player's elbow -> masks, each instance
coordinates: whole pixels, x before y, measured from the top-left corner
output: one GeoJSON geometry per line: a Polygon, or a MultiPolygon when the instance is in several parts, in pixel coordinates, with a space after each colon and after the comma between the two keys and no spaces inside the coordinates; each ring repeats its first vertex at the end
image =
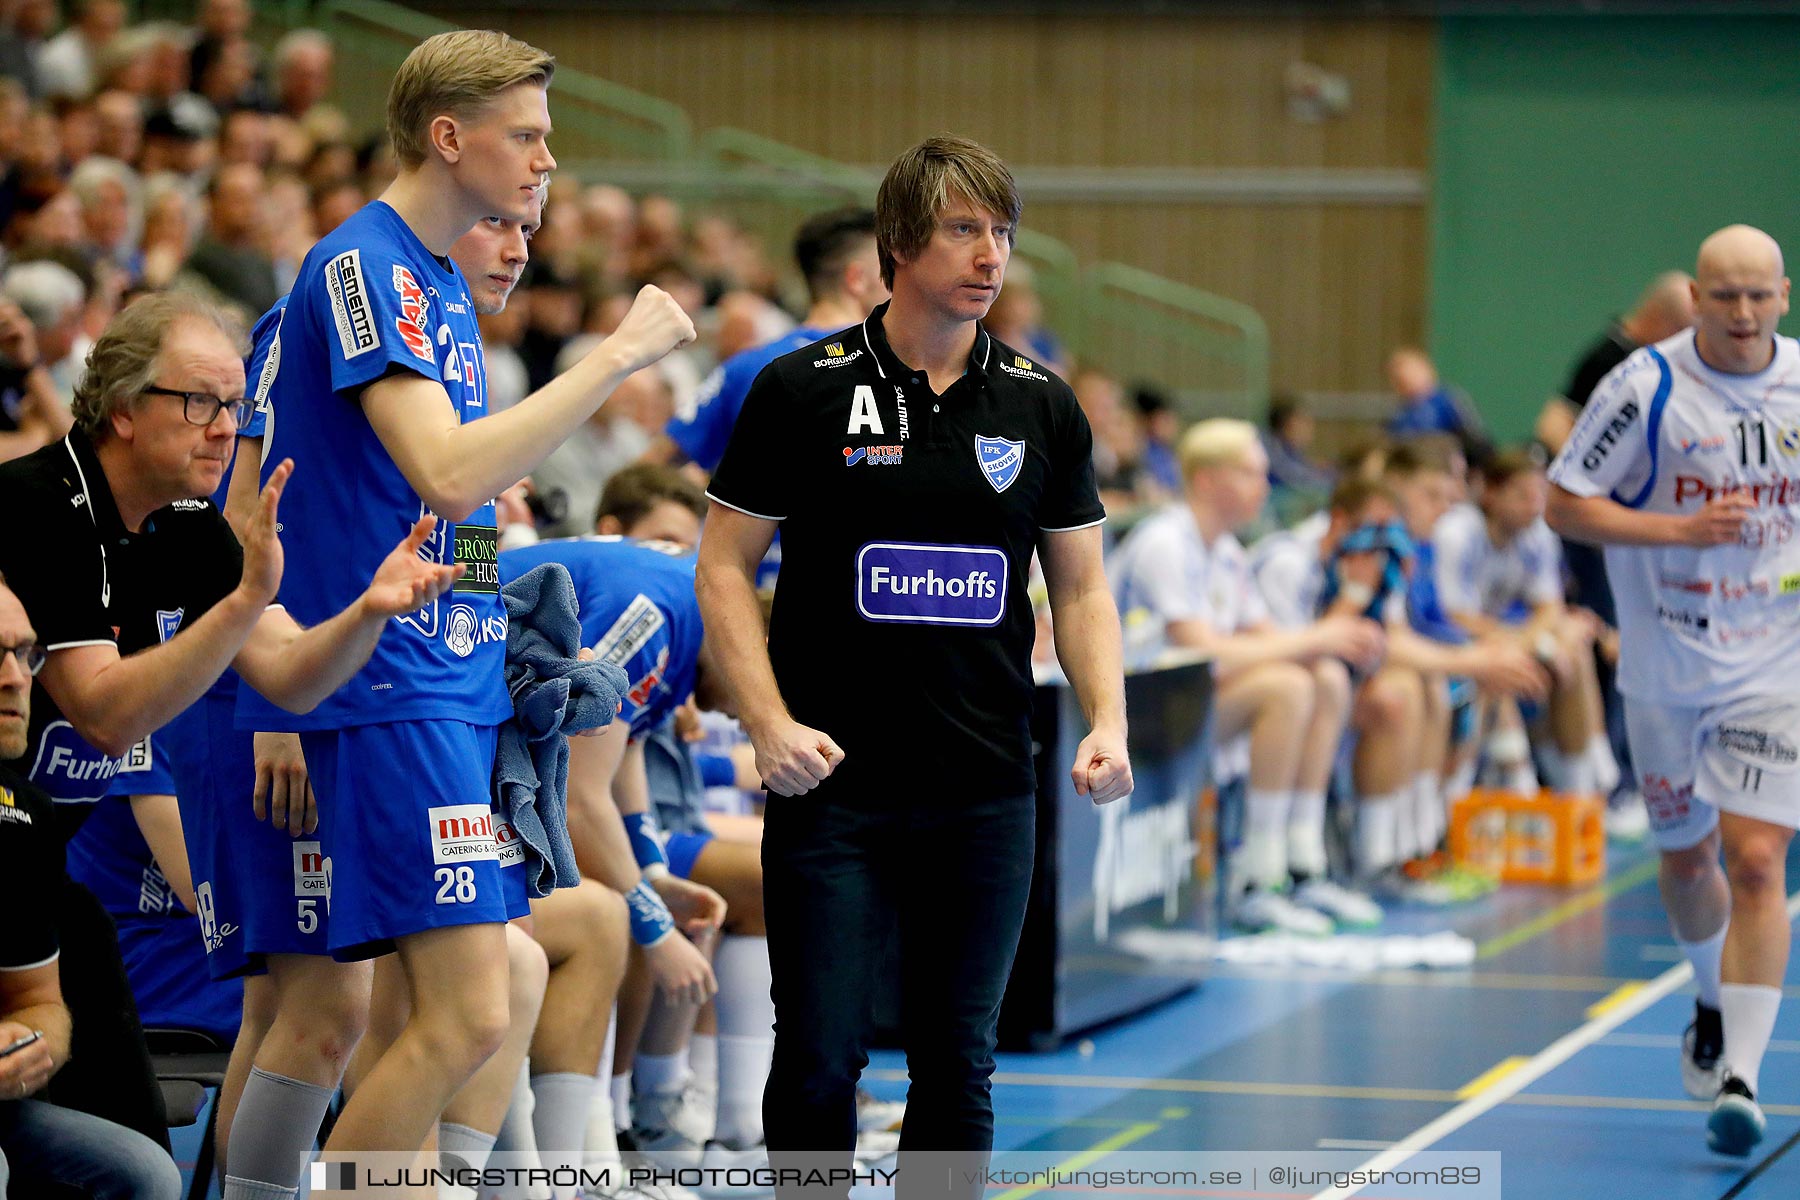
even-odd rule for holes
{"type": "Polygon", "coordinates": [[[1578,514],[1580,500],[1560,487],[1552,486],[1547,497],[1544,517],[1549,527],[1560,536],[1573,538],[1579,535],[1578,514]]]}

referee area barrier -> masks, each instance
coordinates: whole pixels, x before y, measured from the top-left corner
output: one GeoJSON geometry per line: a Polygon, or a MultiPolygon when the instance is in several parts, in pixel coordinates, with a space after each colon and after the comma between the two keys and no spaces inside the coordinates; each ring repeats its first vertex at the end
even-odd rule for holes
{"type": "MultiPolygon", "coordinates": [[[[723,126],[697,134],[687,111],[675,103],[560,65],[554,79],[556,152],[562,174],[589,183],[610,183],[635,193],[658,192],[687,205],[723,205],[731,217],[771,247],[784,247],[803,219],[829,206],[872,204],[880,170],[843,163],[746,130],[723,126]]],[[[1261,315],[1242,303],[1125,264],[1105,262],[1083,266],[1070,246],[1041,231],[1025,228],[1018,233],[1015,253],[1032,266],[1047,325],[1080,361],[1130,383],[1152,383],[1173,398],[1184,420],[1227,414],[1260,421],[1268,408],[1269,336],[1261,315]]],[[[385,0],[285,0],[259,6],[259,17],[287,28],[311,25],[328,33],[338,54],[337,99],[363,134],[380,128],[390,76],[418,41],[456,26],[385,0]]]]}

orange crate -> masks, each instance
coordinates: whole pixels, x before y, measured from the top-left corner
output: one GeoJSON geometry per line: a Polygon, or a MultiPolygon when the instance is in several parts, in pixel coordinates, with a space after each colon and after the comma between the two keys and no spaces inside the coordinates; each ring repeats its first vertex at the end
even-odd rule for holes
{"type": "Polygon", "coordinates": [[[1604,803],[1598,796],[1557,794],[1546,790],[1533,798],[1493,789],[1476,789],[1454,806],[1451,816],[1451,850],[1457,862],[1509,882],[1585,885],[1604,877],[1604,803]]]}

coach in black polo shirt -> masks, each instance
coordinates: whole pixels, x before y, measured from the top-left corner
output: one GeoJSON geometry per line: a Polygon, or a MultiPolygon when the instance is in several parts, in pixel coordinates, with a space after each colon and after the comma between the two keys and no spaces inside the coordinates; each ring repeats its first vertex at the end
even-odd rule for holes
{"type": "Polygon", "coordinates": [[[978,326],[1000,289],[1021,205],[1009,171],[989,150],[961,139],[936,138],[910,150],[890,168],[877,198],[877,250],[894,299],[863,322],[770,364],[753,385],[713,484],[696,579],[710,640],[717,638],[769,791],[762,856],[777,1035],[764,1112],[770,1150],[850,1151],[855,1137],[854,1103],[878,969],[898,920],[903,1029],[912,1079],[902,1149],[986,1151],[993,1140],[989,1080],[997,1014],[1023,919],[1033,857],[1034,776],[1028,727],[1034,623],[1026,582],[1034,549],[1042,555],[1062,661],[1094,730],[1076,751],[1075,786],[1101,804],[1130,792],[1118,619],[1105,583],[1090,430],[1067,385],[978,326]],[[778,524],[785,550],[766,647],[751,580],[778,524]]]}

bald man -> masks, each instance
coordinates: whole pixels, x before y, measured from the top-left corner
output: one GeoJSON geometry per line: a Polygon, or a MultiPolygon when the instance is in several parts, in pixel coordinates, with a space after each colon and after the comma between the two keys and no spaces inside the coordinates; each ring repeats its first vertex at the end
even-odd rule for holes
{"type": "Polygon", "coordinates": [[[1603,379],[1550,472],[1549,522],[1566,537],[1603,545],[1617,603],[1622,648],[1618,678],[1634,760],[1661,856],[1660,886],[1675,934],[1695,972],[1700,998],[1683,1042],[1683,1082],[1695,1097],[1713,1096],[1707,1142],[1719,1153],[1744,1156],[1763,1138],[1764,1117],[1756,1102],[1759,1069],[1775,1022],[1790,944],[1783,862],[1800,815],[1800,705],[1790,676],[1800,647],[1800,540],[1795,539],[1795,508],[1800,505],[1800,344],[1775,332],[1790,300],[1780,247],[1762,230],[1731,225],[1702,243],[1692,288],[1696,325],[1636,352],[1603,379]],[[1722,875],[1717,860],[1722,839],[1727,864],[1722,875]]]}

